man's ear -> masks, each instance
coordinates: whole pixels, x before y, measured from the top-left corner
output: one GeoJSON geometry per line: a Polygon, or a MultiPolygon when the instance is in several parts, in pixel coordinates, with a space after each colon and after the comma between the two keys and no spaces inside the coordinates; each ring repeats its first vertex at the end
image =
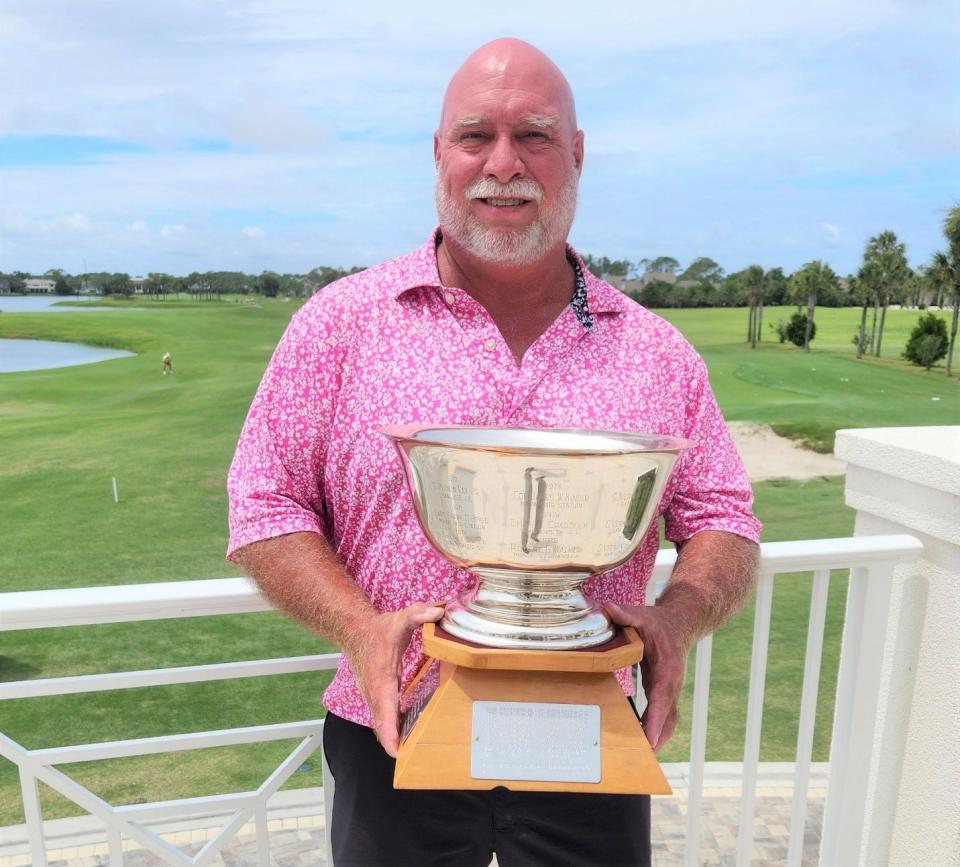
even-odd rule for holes
{"type": "Polygon", "coordinates": [[[584,152],[584,134],[583,130],[578,130],[574,137],[573,144],[573,150],[575,165],[578,171],[578,173],[582,171],[584,152]]]}
{"type": "Polygon", "coordinates": [[[439,130],[434,132],[433,141],[433,147],[434,153],[435,167],[439,167],[440,153],[440,141],[439,130]]]}

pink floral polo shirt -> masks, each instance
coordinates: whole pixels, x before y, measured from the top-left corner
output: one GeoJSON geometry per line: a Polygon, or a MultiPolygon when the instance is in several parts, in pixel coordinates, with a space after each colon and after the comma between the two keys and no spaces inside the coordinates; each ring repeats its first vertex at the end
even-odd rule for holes
{"type": "MultiPolygon", "coordinates": [[[[317,293],[293,317],[268,366],[243,427],[229,475],[230,533],[228,556],[245,544],[302,530],[322,534],[378,610],[395,610],[416,602],[450,598],[472,582],[471,574],[452,565],[429,545],[418,524],[395,448],[379,431],[386,426],[416,423],[602,429],[687,437],[699,445],[679,458],[660,505],[667,537],[676,543],[704,530],[724,530],[758,542],[760,525],[753,515],[750,485],[710,388],[705,363],[674,327],[583,269],[588,315],[570,305],[527,351],[519,367],[487,311],[462,289],[443,286],[438,276],[435,237],[410,254],[340,280],[317,293]]],[[[657,551],[658,535],[654,524],[636,555],[617,569],[586,582],[585,589],[596,600],[641,604],[657,551]]],[[[323,697],[328,710],[366,726],[373,722],[345,659],[323,697]]],[[[404,656],[403,683],[408,682],[423,660],[418,632],[404,656]]]]}

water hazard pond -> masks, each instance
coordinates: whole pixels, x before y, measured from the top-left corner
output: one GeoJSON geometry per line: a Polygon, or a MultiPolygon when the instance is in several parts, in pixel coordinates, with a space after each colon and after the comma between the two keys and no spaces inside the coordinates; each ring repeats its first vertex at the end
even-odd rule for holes
{"type": "Polygon", "coordinates": [[[116,358],[131,357],[135,354],[126,351],[55,341],[12,339],[0,339],[0,373],[30,371],[81,365],[116,358]]]}
{"type": "MultiPolygon", "coordinates": [[[[64,342],[20,339],[0,339],[0,373],[40,370],[81,365],[111,359],[134,356],[131,352],[64,342]]],[[[66,296],[39,295],[35,296],[0,296],[0,312],[13,313],[48,313],[114,310],[126,308],[78,307],[56,306],[59,301],[84,300],[66,296]]]]}

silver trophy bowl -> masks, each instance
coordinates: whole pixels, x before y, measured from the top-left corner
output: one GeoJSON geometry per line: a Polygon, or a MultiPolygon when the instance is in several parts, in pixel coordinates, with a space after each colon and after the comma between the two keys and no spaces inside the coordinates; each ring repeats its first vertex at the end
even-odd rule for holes
{"type": "Polygon", "coordinates": [[[577,649],[604,644],[615,633],[603,609],[584,596],[581,586],[588,577],[615,568],[633,555],[647,532],[678,454],[693,443],[679,438],[602,431],[454,426],[407,426],[386,429],[401,457],[418,519],[429,541],[446,558],[478,575],[476,584],[448,604],[442,626],[450,634],[481,645],[504,648],[577,649]]]}

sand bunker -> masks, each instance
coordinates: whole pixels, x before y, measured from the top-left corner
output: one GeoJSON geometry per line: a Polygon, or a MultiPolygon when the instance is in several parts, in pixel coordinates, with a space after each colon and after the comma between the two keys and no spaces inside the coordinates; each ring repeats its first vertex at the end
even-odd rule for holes
{"type": "Polygon", "coordinates": [[[775,478],[808,479],[820,476],[832,476],[845,474],[846,464],[831,455],[820,454],[804,448],[792,440],[777,435],[766,425],[747,422],[729,422],[728,427],[744,462],[751,481],[759,481],[775,478]]]}

